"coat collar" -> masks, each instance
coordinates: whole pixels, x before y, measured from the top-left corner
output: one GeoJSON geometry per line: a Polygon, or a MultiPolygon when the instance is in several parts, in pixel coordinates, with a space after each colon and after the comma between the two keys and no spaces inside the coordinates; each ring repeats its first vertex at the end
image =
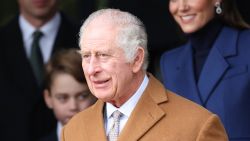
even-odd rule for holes
{"type": "Polygon", "coordinates": [[[190,41],[182,47],[183,49],[183,50],[180,54],[179,60],[177,60],[176,70],[178,73],[176,76],[178,81],[177,81],[175,85],[179,85],[184,90],[179,92],[177,90],[176,92],[181,95],[185,95],[186,98],[191,99],[197,103],[202,105],[202,102],[198,88],[196,84],[195,76],[194,72],[193,61],[193,53],[191,43],[190,41]]]}
{"type": "Polygon", "coordinates": [[[167,98],[166,91],[163,85],[150,74],[149,76],[150,80],[148,85],[142,96],[138,102],[136,106],[128,120],[124,128],[121,133],[119,138],[118,141],[133,141],[137,140],[141,137],[161,119],[166,113],[160,108],[158,104],[162,103],[167,101],[167,98]],[[131,132],[131,129],[133,129],[133,132],[131,132]]]}
{"type": "Polygon", "coordinates": [[[237,40],[238,36],[238,31],[231,28],[225,27],[224,27],[219,35],[212,48],[209,54],[205,63],[198,82],[198,86],[201,97],[203,101],[203,103],[207,103],[208,100],[213,91],[221,80],[221,79],[229,67],[229,65],[226,60],[226,57],[232,56],[236,55],[237,40]]]}
{"type": "Polygon", "coordinates": [[[88,114],[90,114],[87,116],[91,118],[86,118],[86,121],[82,124],[84,124],[83,128],[84,127],[88,128],[84,130],[87,135],[88,138],[87,139],[83,138],[83,140],[96,141],[100,140],[101,141],[107,141],[107,138],[105,132],[104,121],[104,117],[103,113],[104,105],[105,105],[103,101],[99,100],[93,105],[93,106],[91,110],[88,114]]]}
{"type": "MultiPolygon", "coordinates": [[[[237,42],[239,31],[235,29],[228,27],[223,27],[221,31],[221,33],[219,33],[217,40],[216,39],[212,49],[218,51],[219,55],[220,55],[223,57],[227,57],[236,55],[237,51],[237,42]],[[214,49],[215,48],[217,49],[214,49]]],[[[184,47],[183,45],[184,50],[180,56],[180,58],[178,62],[177,63],[178,65],[176,66],[180,67],[186,64],[187,58],[185,57],[192,57],[192,48],[191,43],[189,40],[186,45],[185,43],[184,47]]],[[[212,50],[211,51],[212,53],[212,50]]]]}
{"type": "Polygon", "coordinates": [[[177,69],[178,69],[182,70],[180,75],[188,78],[188,82],[187,85],[191,85],[191,87],[196,88],[191,91],[187,91],[189,92],[198,94],[199,99],[200,97],[200,102],[197,103],[202,103],[202,105],[206,105],[206,103],[215,88],[229,67],[229,65],[226,60],[227,57],[231,57],[236,55],[237,53],[237,43],[239,31],[229,27],[223,27],[221,31],[218,36],[217,40],[215,40],[214,44],[210,52],[204,65],[198,81],[198,85],[196,86],[193,72],[192,51],[192,47],[190,42],[183,46],[184,50],[180,56],[181,56],[178,62],[177,63],[177,69]]]}
{"type": "MultiPolygon", "coordinates": [[[[167,98],[166,91],[163,85],[150,74],[149,75],[149,83],[147,87],[128,120],[118,139],[120,141],[133,141],[137,140],[147,132],[158,121],[166,114],[158,105],[159,104],[167,101],[167,98]],[[133,129],[133,132],[131,132],[131,129],[133,129]]],[[[88,128],[86,131],[87,136],[89,141],[103,140],[103,141],[107,140],[105,132],[104,121],[103,109],[105,104],[102,101],[98,100],[91,111],[89,117],[93,117],[94,118],[89,118],[87,122],[85,123],[88,128]]]]}

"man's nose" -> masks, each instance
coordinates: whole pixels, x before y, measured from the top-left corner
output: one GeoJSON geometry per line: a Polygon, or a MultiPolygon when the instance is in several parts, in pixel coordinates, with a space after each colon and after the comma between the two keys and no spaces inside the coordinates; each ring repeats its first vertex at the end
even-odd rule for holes
{"type": "Polygon", "coordinates": [[[92,75],[100,71],[101,69],[99,61],[97,57],[93,56],[90,58],[90,59],[89,63],[87,67],[88,67],[87,70],[89,75],[92,75]]]}

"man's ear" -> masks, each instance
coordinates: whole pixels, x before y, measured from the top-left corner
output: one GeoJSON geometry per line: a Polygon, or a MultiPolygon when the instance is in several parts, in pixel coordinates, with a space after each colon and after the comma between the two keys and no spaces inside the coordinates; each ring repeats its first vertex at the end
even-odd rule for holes
{"type": "Polygon", "coordinates": [[[48,89],[45,89],[43,93],[44,95],[44,99],[46,103],[47,107],[50,107],[48,108],[53,109],[52,99],[48,89]]]}
{"type": "Polygon", "coordinates": [[[137,50],[137,52],[132,65],[133,65],[132,71],[135,73],[141,70],[144,60],[144,49],[141,47],[140,46],[137,50]]]}

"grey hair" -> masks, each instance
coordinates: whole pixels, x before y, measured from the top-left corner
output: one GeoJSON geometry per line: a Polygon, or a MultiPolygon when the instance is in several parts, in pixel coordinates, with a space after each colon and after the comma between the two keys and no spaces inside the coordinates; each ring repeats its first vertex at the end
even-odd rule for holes
{"type": "Polygon", "coordinates": [[[124,12],[118,9],[102,9],[93,13],[87,18],[83,24],[80,29],[79,38],[79,45],[81,48],[81,40],[83,37],[84,39],[83,34],[89,24],[90,23],[96,18],[101,16],[105,16],[105,21],[108,21],[115,25],[118,30],[118,34],[116,38],[116,42],[117,46],[122,48],[124,50],[126,58],[129,62],[133,61],[135,58],[138,48],[141,47],[144,49],[144,59],[142,69],[146,70],[148,66],[148,60],[147,39],[147,35],[145,27],[141,20],[135,16],[127,12],[124,12]]]}

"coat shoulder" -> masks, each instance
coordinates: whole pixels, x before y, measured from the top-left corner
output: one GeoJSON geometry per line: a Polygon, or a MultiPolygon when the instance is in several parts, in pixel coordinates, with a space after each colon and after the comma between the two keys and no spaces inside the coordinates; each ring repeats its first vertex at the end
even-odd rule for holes
{"type": "MultiPolygon", "coordinates": [[[[183,46],[180,46],[174,49],[164,52],[161,56],[160,61],[160,65],[161,69],[165,69],[166,67],[170,66],[174,66],[176,65],[176,61],[180,59],[179,58],[182,54],[183,51],[185,47],[185,45],[181,45],[183,46]]],[[[163,70],[161,71],[165,72],[163,70]]]]}
{"type": "Polygon", "coordinates": [[[181,45],[183,46],[179,46],[174,49],[164,52],[161,57],[161,60],[170,59],[172,58],[173,59],[179,56],[179,55],[182,51],[183,50],[185,45],[181,45]]]}
{"type": "Polygon", "coordinates": [[[214,113],[212,113],[203,107],[195,103],[194,102],[187,99],[172,92],[168,90],[167,91],[168,98],[169,100],[168,107],[173,107],[167,109],[172,109],[172,112],[176,113],[174,114],[179,114],[184,115],[180,117],[185,117],[185,118],[189,117],[193,119],[202,120],[204,120],[213,114],[214,113]]]}
{"type": "Polygon", "coordinates": [[[162,124],[167,124],[163,127],[168,129],[165,130],[170,130],[171,132],[179,134],[177,138],[186,138],[186,140],[201,140],[205,141],[214,140],[227,141],[228,139],[226,132],[218,116],[209,111],[201,106],[172,92],[168,90],[167,89],[166,93],[168,97],[168,101],[165,105],[163,104],[161,109],[165,110],[166,115],[165,122],[162,122],[162,124]]]}
{"type": "Polygon", "coordinates": [[[241,41],[239,42],[249,43],[250,41],[250,29],[247,29],[239,31],[239,38],[237,38],[241,41]]]}

